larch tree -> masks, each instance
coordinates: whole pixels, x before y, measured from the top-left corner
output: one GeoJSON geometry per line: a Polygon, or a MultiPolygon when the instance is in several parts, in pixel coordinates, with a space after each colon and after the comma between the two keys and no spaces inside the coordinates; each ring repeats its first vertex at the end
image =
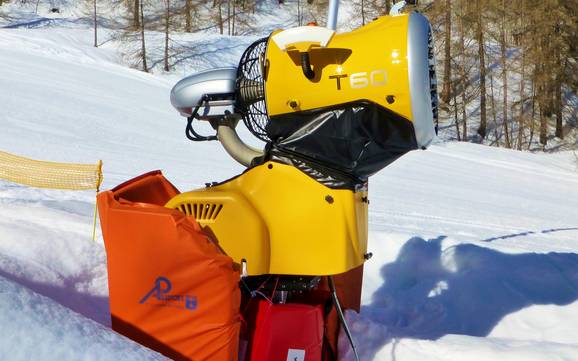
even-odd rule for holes
{"type": "Polygon", "coordinates": [[[142,10],[140,4],[140,0],[134,0],[133,3],[133,11],[132,26],[135,30],[140,28],[141,26],[142,14],[142,10]]]}
{"type": "Polygon", "coordinates": [[[486,77],[485,54],[485,42],[483,22],[484,22],[483,15],[484,10],[485,10],[481,0],[476,0],[476,38],[478,45],[479,70],[480,88],[480,121],[477,133],[483,140],[486,137],[487,127],[486,98],[486,77]]]}
{"type": "Polygon", "coordinates": [[[451,45],[452,23],[452,13],[451,0],[445,0],[445,7],[444,12],[445,16],[444,29],[444,64],[443,83],[443,87],[440,96],[440,101],[443,103],[449,103],[451,94],[451,45]]]}
{"type": "Polygon", "coordinates": [[[141,51],[141,55],[143,71],[148,72],[149,70],[147,64],[146,42],[145,35],[145,23],[144,12],[143,8],[144,8],[143,3],[140,3],[140,23],[141,51]]]}
{"type": "Polygon", "coordinates": [[[526,39],[524,34],[526,26],[525,9],[525,0],[520,0],[520,14],[519,18],[520,24],[519,26],[521,35],[518,40],[520,49],[520,64],[521,62],[519,93],[519,103],[518,126],[516,145],[516,150],[522,150],[523,144],[523,136],[525,128],[525,104],[526,98],[525,94],[526,60],[525,48],[526,39]]]}
{"type": "Polygon", "coordinates": [[[502,110],[503,116],[503,124],[505,140],[505,146],[508,148],[512,148],[508,114],[508,70],[506,34],[506,0],[501,0],[501,14],[499,42],[500,46],[500,62],[502,73],[502,80],[503,90],[502,88],[503,102],[502,110]]]}
{"type": "MultiPolygon", "coordinates": [[[[466,66],[467,58],[465,40],[465,28],[464,23],[469,17],[464,15],[458,20],[459,46],[459,56],[460,64],[457,66],[460,71],[460,77],[455,81],[460,85],[459,87],[461,102],[462,132],[461,140],[467,141],[468,137],[467,106],[467,98],[466,94],[470,81],[466,66]]],[[[468,6],[462,2],[462,14],[468,14],[469,12],[468,6]]]]}
{"type": "Polygon", "coordinates": [[[97,27],[97,0],[93,0],[93,13],[94,31],[94,47],[98,47],[97,27]]]}
{"type": "Polygon", "coordinates": [[[216,14],[213,15],[214,20],[216,23],[218,28],[221,35],[224,34],[224,27],[223,6],[223,0],[215,0],[213,3],[213,9],[217,9],[216,14]]]}
{"type": "Polygon", "coordinates": [[[171,17],[170,16],[171,11],[170,10],[170,0],[165,0],[165,26],[164,59],[164,70],[168,72],[170,70],[169,63],[169,41],[170,21],[171,17]]]}
{"type": "Polygon", "coordinates": [[[192,8],[193,8],[192,4],[192,0],[185,0],[185,5],[184,9],[185,17],[185,32],[192,32],[192,8]]]}

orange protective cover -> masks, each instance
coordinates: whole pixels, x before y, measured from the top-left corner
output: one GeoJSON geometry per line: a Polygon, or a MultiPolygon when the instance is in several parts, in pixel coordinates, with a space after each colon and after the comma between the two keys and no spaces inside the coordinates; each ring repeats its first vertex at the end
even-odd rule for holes
{"type": "Polygon", "coordinates": [[[238,287],[239,273],[235,271],[232,259],[222,253],[216,245],[205,235],[194,220],[175,210],[163,207],[169,199],[178,194],[178,190],[163,177],[160,171],[154,171],[143,175],[98,195],[98,205],[107,255],[110,302],[113,329],[130,338],[175,360],[200,360],[230,361],[237,360],[238,356],[240,291],[238,287]]]}

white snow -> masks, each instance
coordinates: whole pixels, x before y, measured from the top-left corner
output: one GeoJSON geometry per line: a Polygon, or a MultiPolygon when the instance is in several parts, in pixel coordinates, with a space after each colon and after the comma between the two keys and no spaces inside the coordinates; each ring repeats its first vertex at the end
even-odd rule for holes
{"type": "MultiPolygon", "coordinates": [[[[573,153],[532,154],[465,143],[439,142],[426,151],[411,152],[370,180],[370,222],[369,249],[374,255],[365,267],[361,314],[347,313],[363,360],[473,360],[578,360],[578,167],[573,153]]],[[[185,68],[168,77],[147,74],[125,67],[114,43],[93,49],[89,29],[58,26],[34,29],[2,29],[0,37],[0,149],[28,157],[54,161],[95,163],[99,158],[104,161],[105,189],[149,170],[160,169],[181,190],[190,190],[207,182],[223,180],[242,171],[242,167],[229,158],[217,143],[191,144],[184,136],[185,121],[169,104],[169,89],[185,68]]],[[[109,331],[106,263],[102,238],[91,240],[94,193],[39,190],[0,181],[0,355],[6,360],[149,359],[160,357],[109,331]]],[[[241,51],[222,40],[226,49],[210,66],[235,62],[241,51]]],[[[345,335],[340,335],[341,360],[353,360],[345,335]]]]}
{"type": "Polygon", "coordinates": [[[111,331],[103,326],[87,319],[71,311],[58,303],[31,291],[15,282],[11,282],[0,276],[0,329],[2,333],[0,339],[0,349],[2,353],[2,359],[14,361],[19,360],[25,361],[33,359],[42,360],[75,360],[79,361],[102,360],[167,360],[162,355],[142,347],[136,343],[111,331]]]}

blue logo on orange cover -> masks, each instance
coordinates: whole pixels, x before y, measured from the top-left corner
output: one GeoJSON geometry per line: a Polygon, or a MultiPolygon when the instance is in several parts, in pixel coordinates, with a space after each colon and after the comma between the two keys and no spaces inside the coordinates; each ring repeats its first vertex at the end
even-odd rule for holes
{"type": "Polygon", "coordinates": [[[139,303],[142,304],[146,303],[151,305],[163,307],[173,307],[183,309],[189,311],[194,311],[197,307],[197,297],[190,295],[181,295],[169,294],[172,288],[171,281],[165,277],[158,277],[153,288],[141,299],[139,303]]]}

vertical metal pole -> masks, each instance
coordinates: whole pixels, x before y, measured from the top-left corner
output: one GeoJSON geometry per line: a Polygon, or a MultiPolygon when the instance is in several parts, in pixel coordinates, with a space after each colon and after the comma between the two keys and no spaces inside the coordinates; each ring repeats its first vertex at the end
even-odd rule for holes
{"type": "Polygon", "coordinates": [[[328,28],[332,30],[336,30],[338,13],[339,1],[340,0],[330,0],[328,8],[327,23],[327,28],[328,28]]]}
{"type": "Polygon", "coordinates": [[[356,361],[360,361],[359,355],[350,330],[344,316],[343,311],[339,302],[334,281],[333,276],[328,276],[329,285],[331,294],[338,317],[341,323],[352,348],[354,355],[356,361]]]}
{"type": "Polygon", "coordinates": [[[96,235],[97,217],[98,211],[97,200],[95,200],[94,216],[93,221],[93,228],[92,239],[94,243],[96,240],[96,235]]]}
{"type": "MultiPolygon", "coordinates": [[[[97,164],[96,177],[96,194],[97,196],[103,179],[102,170],[102,166],[103,164],[101,159],[97,164]]],[[[96,232],[97,218],[98,210],[97,199],[95,199],[94,217],[93,222],[93,233],[92,235],[93,241],[96,241],[96,232]]]]}

